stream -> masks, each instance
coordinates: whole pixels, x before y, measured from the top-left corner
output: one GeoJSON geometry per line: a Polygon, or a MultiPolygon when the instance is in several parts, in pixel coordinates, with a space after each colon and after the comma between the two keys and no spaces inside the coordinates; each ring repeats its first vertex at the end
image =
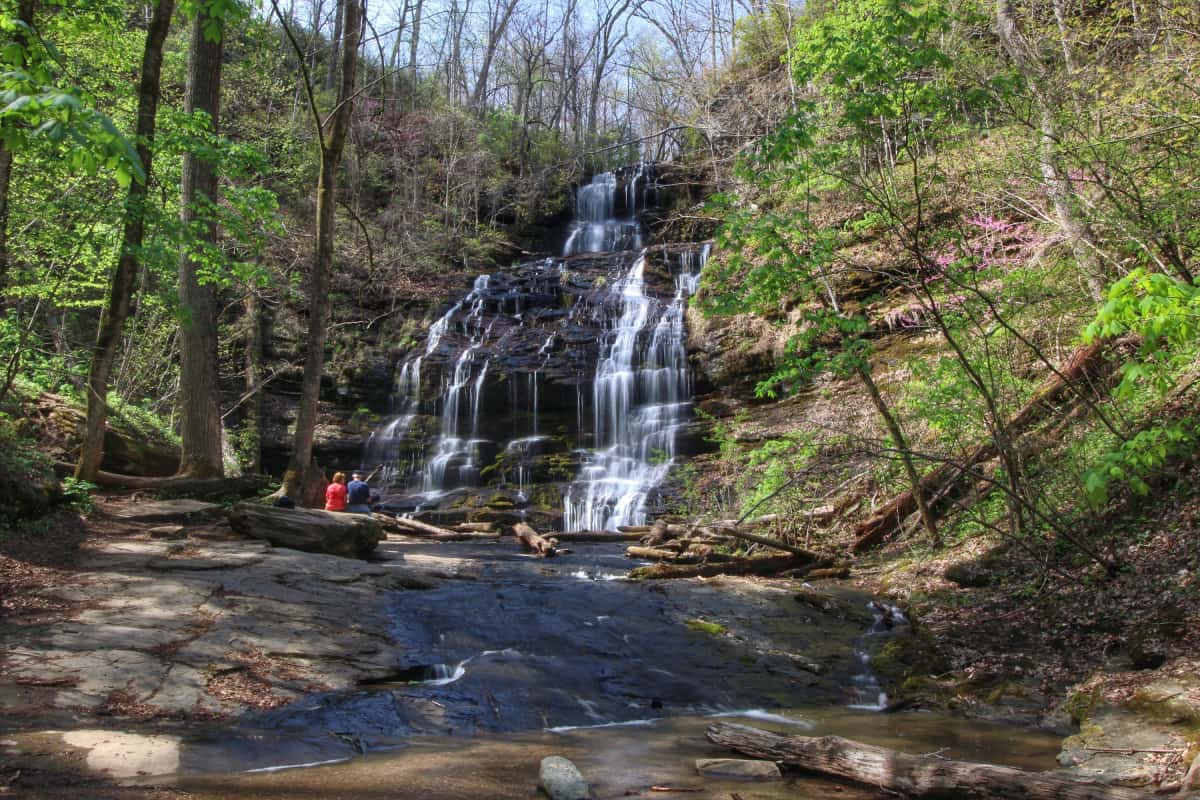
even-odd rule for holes
{"type": "MultiPolygon", "coordinates": [[[[927,713],[884,714],[860,708],[861,638],[874,624],[867,597],[838,589],[830,611],[796,601],[793,581],[728,578],[705,581],[631,582],[622,577],[631,565],[616,544],[580,545],[556,559],[539,560],[514,551],[511,541],[467,544],[389,543],[380,547],[388,563],[419,565],[449,576],[431,590],[396,592],[389,600],[395,635],[410,655],[393,676],[356,691],[318,695],[281,709],[246,716],[233,728],[189,735],[183,744],[177,785],[204,800],[243,798],[528,798],[536,796],[537,765],[544,756],[558,754],[576,761],[600,798],[640,796],[655,784],[701,789],[689,798],[803,798],[828,796],[835,784],[814,778],[792,778],[781,784],[742,784],[698,778],[693,759],[731,755],[704,742],[703,728],[719,718],[805,735],[833,733],[906,750],[1040,769],[1052,768],[1059,741],[1049,735],[927,713]]],[[[842,797],[873,797],[873,793],[837,786],[842,797]]]]}

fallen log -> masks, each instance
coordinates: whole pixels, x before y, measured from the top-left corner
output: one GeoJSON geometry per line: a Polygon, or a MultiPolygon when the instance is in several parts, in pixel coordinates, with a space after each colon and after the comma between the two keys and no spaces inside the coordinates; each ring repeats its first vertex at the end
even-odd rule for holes
{"type": "Polygon", "coordinates": [[[678,564],[689,564],[698,563],[701,559],[701,555],[668,549],[642,546],[631,546],[626,549],[626,557],[633,559],[666,562],[678,564]]]}
{"type": "Polygon", "coordinates": [[[812,561],[818,560],[820,556],[812,551],[797,547],[777,540],[751,533],[735,528],[721,528],[721,532],[733,537],[787,552],[812,561]]]}
{"type": "Polygon", "coordinates": [[[954,761],[932,756],[916,756],[835,736],[816,737],[786,736],[739,724],[721,723],[710,726],[705,733],[709,741],[746,755],[835,776],[906,797],[951,797],[978,800],[1134,800],[1148,796],[1145,790],[1111,786],[1076,779],[1063,773],[1047,772],[1038,773],[988,764],[954,761]]]}
{"type": "Polygon", "coordinates": [[[721,520],[708,523],[701,523],[716,527],[727,528],[731,527],[736,528],[752,528],[775,523],[779,520],[779,514],[768,514],[741,521],[737,520],[721,520]]]}
{"type": "MultiPolygon", "coordinates": [[[[650,531],[646,536],[642,538],[642,544],[648,547],[655,547],[661,545],[670,539],[684,532],[680,531],[673,534],[670,530],[672,526],[662,519],[658,519],[652,526],[650,531]]],[[[682,526],[674,526],[678,528],[682,528],[682,526]]]]}
{"type": "Polygon", "coordinates": [[[808,570],[804,575],[804,577],[811,580],[826,579],[844,579],[849,578],[851,572],[848,566],[814,569],[808,570]]]}
{"type": "MultiPolygon", "coordinates": [[[[270,477],[263,475],[253,475],[223,478],[195,478],[187,476],[148,477],[119,474],[99,470],[91,482],[100,487],[110,489],[147,490],[153,491],[163,496],[213,497],[232,496],[248,497],[256,494],[270,484],[270,477]]],[[[56,462],[53,467],[58,475],[66,477],[74,474],[75,465],[65,462],[56,462]]]]}
{"type": "Polygon", "coordinates": [[[306,551],[366,559],[384,536],[379,523],[367,515],[343,513],[312,509],[288,509],[251,502],[241,502],[234,506],[229,515],[231,527],[241,534],[265,540],[276,546],[306,551]]]}
{"type": "Polygon", "coordinates": [[[553,538],[561,542],[610,542],[617,543],[633,541],[638,541],[641,537],[641,533],[627,533],[604,531],[577,531],[573,532],[555,533],[553,538]]]}
{"type": "MultiPolygon", "coordinates": [[[[1103,357],[1108,342],[1097,342],[1077,349],[1062,369],[1044,383],[1031,400],[1015,415],[1006,422],[1005,428],[1010,441],[1014,441],[1055,411],[1056,405],[1067,395],[1081,391],[1079,383],[1112,371],[1114,366],[1103,357]]],[[[978,446],[957,463],[944,464],[925,474],[918,482],[919,491],[925,496],[928,508],[935,518],[953,506],[953,502],[974,479],[971,473],[976,466],[997,457],[998,450],[994,442],[990,440],[978,446]]],[[[899,532],[907,518],[917,511],[916,495],[911,487],[896,496],[856,526],[854,551],[859,552],[873,547],[899,532]]]]}
{"type": "MultiPolygon", "coordinates": [[[[442,534],[422,534],[416,537],[424,541],[445,541],[449,542],[472,541],[490,541],[500,539],[501,533],[494,531],[490,532],[470,531],[450,531],[442,534]]],[[[395,529],[388,534],[389,540],[402,541],[399,537],[415,537],[412,532],[402,529],[395,529]]]]}
{"type": "Polygon", "coordinates": [[[553,542],[539,535],[532,527],[525,523],[516,523],[513,527],[514,534],[525,550],[533,552],[542,557],[551,557],[557,554],[557,550],[553,542]]]}
{"type": "Polygon", "coordinates": [[[455,531],[408,518],[395,516],[383,513],[375,512],[370,515],[385,528],[409,535],[424,536],[439,536],[455,534],[455,531]]]}
{"type": "Polygon", "coordinates": [[[645,534],[650,532],[652,526],[644,525],[623,525],[621,526],[617,526],[617,531],[621,533],[634,534],[645,534]]]}
{"type": "MultiPolygon", "coordinates": [[[[771,576],[787,570],[805,566],[808,562],[805,557],[794,555],[734,559],[719,563],[703,563],[694,565],[666,564],[636,568],[630,571],[629,576],[630,580],[643,580],[701,577],[713,577],[719,575],[748,575],[771,576]]],[[[819,563],[829,563],[829,559],[819,563]]]]}
{"type": "Polygon", "coordinates": [[[473,532],[490,533],[496,530],[494,522],[466,522],[453,525],[448,529],[458,532],[473,532]]]}
{"type": "Polygon", "coordinates": [[[703,547],[699,550],[655,548],[639,547],[627,547],[626,553],[627,557],[640,560],[650,560],[674,564],[725,563],[738,560],[737,558],[726,554],[713,552],[710,547],[703,547]]]}

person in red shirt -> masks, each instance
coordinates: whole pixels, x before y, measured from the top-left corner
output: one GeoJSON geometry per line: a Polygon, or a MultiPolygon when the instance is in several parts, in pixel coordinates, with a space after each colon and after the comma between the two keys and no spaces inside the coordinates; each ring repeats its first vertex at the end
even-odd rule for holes
{"type": "Polygon", "coordinates": [[[333,475],[332,481],[328,486],[326,490],[326,497],[325,510],[330,511],[345,511],[347,500],[347,487],[345,482],[346,478],[345,473],[338,472],[333,475]]]}

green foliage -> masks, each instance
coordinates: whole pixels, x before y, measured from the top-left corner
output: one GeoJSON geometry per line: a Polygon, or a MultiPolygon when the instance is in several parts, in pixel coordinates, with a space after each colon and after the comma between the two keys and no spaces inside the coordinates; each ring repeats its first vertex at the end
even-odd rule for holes
{"type": "Polygon", "coordinates": [[[1193,418],[1179,421],[1159,423],[1141,431],[1121,443],[1117,447],[1102,454],[1097,464],[1084,474],[1084,488],[1088,499],[1095,508],[1102,508],[1108,503],[1111,487],[1114,483],[1128,486],[1133,493],[1144,496],[1151,491],[1147,479],[1164,468],[1171,459],[1191,450],[1200,438],[1200,426],[1193,418]]]}
{"type": "Polygon", "coordinates": [[[111,119],[95,107],[94,99],[78,86],[62,85],[60,71],[61,54],[51,40],[7,10],[0,18],[0,31],[7,39],[0,51],[0,138],[11,151],[21,152],[41,143],[47,143],[71,169],[93,176],[101,169],[109,170],[120,185],[127,187],[132,180],[145,181],[145,172],[133,145],[117,128],[111,119]]]}
{"type": "Polygon", "coordinates": [[[1131,333],[1139,338],[1137,356],[1121,366],[1122,379],[1116,390],[1118,396],[1131,397],[1139,384],[1147,384],[1160,393],[1169,388],[1180,368],[1193,362],[1200,339],[1200,288],[1163,274],[1137,268],[1109,287],[1106,301],[1084,332],[1085,341],[1092,342],[1131,333]]]}
{"type": "Polygon", "coordinates": [[[71,508],[84,514],[89,513],[93,510],[94,506],[91,493],[97,488],[95,484],[70,476],[63,480],[62,491],[64,504],[71,508]]]}

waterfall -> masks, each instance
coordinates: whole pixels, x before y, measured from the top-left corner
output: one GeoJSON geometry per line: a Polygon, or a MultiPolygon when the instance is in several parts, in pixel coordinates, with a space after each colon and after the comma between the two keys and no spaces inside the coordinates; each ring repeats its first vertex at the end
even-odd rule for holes
{"type": "Polygon", "coordinates": [[[645,252],[618,286],[623,308],[607,338],[593,383],[593,426],[595,446],[565,497],[564,530],[613,530],[618,526],[644,523],[646,516],[643,505],[650,492],[665,478],[675,459],[676,434],[690,418],[691,380],[685,348],[684,309],[708,254],[707,247],[696,255],[684,254],[675,277],[676,293],[667,307],[645,294],[645,252]],[[639,345],[657,314],[648,345],[639,345]]]}
{"type": "Polygon", "coordinates": [[[691,377],[686,359],[684,313],[708,254],[708,246],[645,247],[641,215],[656,192],[657,166],[644,162],[619,173],[599,173],[575,192],[576,217],[567,227],[562,256],[521,263],[509,269],[482,276],[430,326],[424,345],[398,363],[390,414],[363,445],[362,469],[377,472],[389,509],[408,510],[483,507],[496,490],[508,491],[507,507],[535,501],[546,524],[565,529],[606,529],[645,521],[647,500],[676,462],[678,433],[691,422],[691,377]],[[560,512],[546,507],[556,497],[562,497],[560,512]]]}

